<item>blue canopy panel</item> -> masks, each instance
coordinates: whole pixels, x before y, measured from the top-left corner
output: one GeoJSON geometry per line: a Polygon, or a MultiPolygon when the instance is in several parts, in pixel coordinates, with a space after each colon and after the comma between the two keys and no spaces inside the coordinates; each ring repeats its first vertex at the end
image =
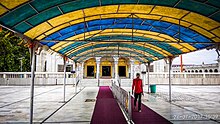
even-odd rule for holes
{"type": "MultiPolygon", "coordinates": [[[[52,34],[46,38],[44,39],[47,40],[64,40],[73,36],[87,32],[99,30],[112,29],[131,29],[133,28],[139,30],[151,31],[159,33],[168,35],[177,39],[179,39],[187,43],[188,42],[198,42],[196,41],[203,42],[211,42],[209,39],[187,28],[174,24],[166,22],[161,21],[149,20],[133,19],[134,25],[132,25],[132,19],[130,18],[121,18],[119,19],[112,19],[96,20],[88,22],[85,22],[87,23],[87,27],[85,29],[84,24],[84,23],[81,23],[68,27],[57,32],[52,34]],[[178,33],[180,30],[180,36],[179,33],[178,33]]],[[[201,49],[208,46],[207,45],[201,44],[192,44],[195,48],[200,49],[201,49]]]]}

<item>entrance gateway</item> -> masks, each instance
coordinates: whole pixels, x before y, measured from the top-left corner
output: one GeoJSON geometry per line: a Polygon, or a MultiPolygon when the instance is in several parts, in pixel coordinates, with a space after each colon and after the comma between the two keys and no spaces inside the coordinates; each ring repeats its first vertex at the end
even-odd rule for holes
{"type": "Polygon", "coordinates": [[[84,61],[83,68],[83,77],[86,78],[96,78],[98,74],[99,76],[99,77],[104,79],[109,78],[115,78],[115,75],[119,75],[121,77],[125,78],[129,78],[129,74],[128,76],[129,70],[131,73],[131,63],[129,58],[121,57],[117,59],[119,60],[115,60],[111,57],[103,57],[98,61],[97,62],[95,58],[91,58],[84,61]]]}

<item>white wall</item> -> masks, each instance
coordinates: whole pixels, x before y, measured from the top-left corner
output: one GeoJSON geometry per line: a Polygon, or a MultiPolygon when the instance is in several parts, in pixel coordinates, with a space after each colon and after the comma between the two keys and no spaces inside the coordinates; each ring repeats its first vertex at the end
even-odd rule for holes
{"type": "MultiPolygon", "coordinates": [[[[45,60],[46,62],[46,72],[58,72],[58,65],[62,65],[64,64],[63,62],[63,58],[59,55],[56,53],[51,54],[45,51],[42,51],[41,54],[36,56],[36,72],[44,72],[45,64],[45,60]]],[[[73,65],[73,70],[75,70],[75,63],[71,60],[69,59],[67,62],[67,64],[73,65]]]]}
{"type": "Polygon", "coordinates": [[[167,72],[167,66],[166,68],[167,65],[164,60],[157,60],[159,61],[154,61],[153,64],[153,72],[167,72]]]}

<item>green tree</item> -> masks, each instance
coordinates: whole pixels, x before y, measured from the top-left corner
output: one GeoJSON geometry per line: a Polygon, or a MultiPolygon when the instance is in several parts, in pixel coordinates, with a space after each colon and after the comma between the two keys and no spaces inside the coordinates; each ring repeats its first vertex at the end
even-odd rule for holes
{"type": "Polygon", "coordinates": [[[30,65],[30,56],[28,48],[21,44],[22,45],[18,45],[22,42],[22,39],[16,36],[12,33],[6,30],[2,30],[1,32],[0,30],[0,72],[20,72],[21,70],[21,60],[22,62],[22,71],[27,72],[29,72],[31,68],[30,65]]]}

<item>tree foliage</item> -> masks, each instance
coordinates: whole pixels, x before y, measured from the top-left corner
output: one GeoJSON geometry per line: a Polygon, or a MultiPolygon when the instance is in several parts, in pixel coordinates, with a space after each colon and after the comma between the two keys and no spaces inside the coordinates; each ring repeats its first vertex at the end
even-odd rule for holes
{"type": "Polygon", "coordinates": [[[22,64],[22,71],[27,72],[29,72],[31,68],[30,65],[30,56],[28,48],[21,44],[22,40],[22,39],[16,36],[12,33],[6,30],[2,30],[1,32],[0,30],[0,72],[20,72],[21,70],[21,62],[22,64]]]}

